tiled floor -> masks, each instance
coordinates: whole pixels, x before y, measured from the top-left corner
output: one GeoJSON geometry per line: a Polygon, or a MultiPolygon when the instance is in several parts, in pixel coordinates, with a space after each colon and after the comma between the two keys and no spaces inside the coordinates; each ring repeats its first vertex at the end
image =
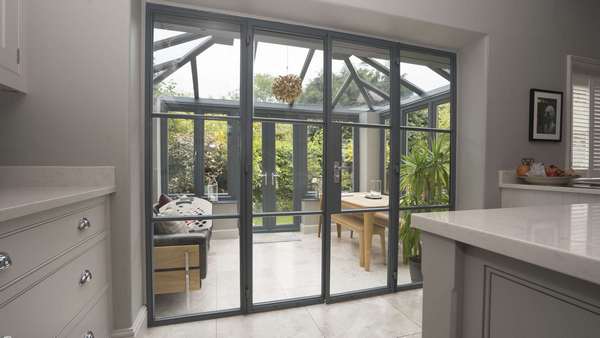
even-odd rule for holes
{"type": "MultiPolygon", "coordinates": [[[[304,234],[297,232],[254,235],[253,256],[253,295],[255,303],[293,298],[319,295],[321,291],[321,239],[314,234],[304,234]]],[[[165,317],[235,308],[239,308],[239,241],[235,239],[212,239],[209,253],[207,277],[203,280],[201,289],[188,294],[184,293],[159,295],[155,296],[155,312],[158,317],[165,317]]],[[[350,237],[350,232],[343,232],[340,239],[332,232],[331,265],[331,294],[385,286],[387,282],[387,268],[377,235],[373,241],[371,271],[365,271],[359,264],[358,236],[350,237]]],[[[400,263],[398,273],[399,283],[410,282],[408,268],[400,263]]]]}
{"type": "Polygon", "coordinates": [[[152,328],[147,330],[145,338],[160,338],[225,337],[229,338],[242,337],[246,338],[257,337],[263,338],[278,337],[385,337],[421,338],[422,290],[412,290],[381,296],[327,305],[320,305],[254,314],[245,316],[237,316],[212,320],[152,328]]]}

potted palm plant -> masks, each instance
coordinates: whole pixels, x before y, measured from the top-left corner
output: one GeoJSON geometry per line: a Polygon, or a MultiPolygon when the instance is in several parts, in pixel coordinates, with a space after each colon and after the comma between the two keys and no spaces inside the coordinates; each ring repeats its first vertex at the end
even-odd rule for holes
{"type": "MultiPolygon", "coordinates": [[[[411,151],[402,158],[400,185],[402,194],[401,201],[401,206],[414,208],[419,206],[444,204],[448,203],[448,192],[450,172],[450,163],[449,140],[448,135],[443,135],[435,138],[429,142],[425,139],[419,140],[411,147],[411,151]]],[[[419,230],[411,227],[411,214],[418,211],[414,209],[401,212],[400,238],[402,245],[403,264],[408,264],[412,282],[422,282],[421,263],[422,248],[419,230]]]]}

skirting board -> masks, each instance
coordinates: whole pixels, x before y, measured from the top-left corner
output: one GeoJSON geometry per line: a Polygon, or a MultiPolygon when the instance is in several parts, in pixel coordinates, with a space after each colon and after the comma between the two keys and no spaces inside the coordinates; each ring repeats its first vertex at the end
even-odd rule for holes
{"type": "Polygon", "coordinates": [[[147,310],[144,304],[139,310],[134,321],[132,326],[128,328],[119,329],[112,331],[112,338],[127,338],[140,337],[146,329],[147,325],[147,310]]]}

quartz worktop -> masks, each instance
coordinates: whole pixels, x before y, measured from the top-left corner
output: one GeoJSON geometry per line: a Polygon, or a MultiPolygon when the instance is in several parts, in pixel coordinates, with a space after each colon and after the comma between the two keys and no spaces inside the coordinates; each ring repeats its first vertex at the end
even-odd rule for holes
{"type": "Polygon", "coordinates": [[[600,203],[559,205],[512,208],[425,213],[412,215],[412,226],[425,232],[526,262],[600,285],[600,203]]]}
{"type": "Polygon", "coordinates": [[[114,167],[85,167],[31,166],[0,166],[0,222],[59,207],[80,201],[106,195],[116,191],[114,167]]]}

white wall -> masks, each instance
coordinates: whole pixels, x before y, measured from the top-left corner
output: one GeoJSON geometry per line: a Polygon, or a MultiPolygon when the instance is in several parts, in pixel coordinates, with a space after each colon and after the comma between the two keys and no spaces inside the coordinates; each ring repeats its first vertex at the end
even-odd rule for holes
{"type": "Polygon", "coordinates": [[[112,213],[113,291],[114,295],[115,327],[121,328],[130,326],[143,301],[141,215],[141,202],[143,171],[142,166],[141,127],[142,119],[139,104],[139,73],[137,68],[139,59],[140,1],[66,0],[56,1],[31,0],[23,2],[25,17],[25,45],[23,56],[26,60],[29,91],[27,95],[0,92],[0,164],[69,165],[110,165],[116,167],[117,190],[111,206],[112,213]]]}

